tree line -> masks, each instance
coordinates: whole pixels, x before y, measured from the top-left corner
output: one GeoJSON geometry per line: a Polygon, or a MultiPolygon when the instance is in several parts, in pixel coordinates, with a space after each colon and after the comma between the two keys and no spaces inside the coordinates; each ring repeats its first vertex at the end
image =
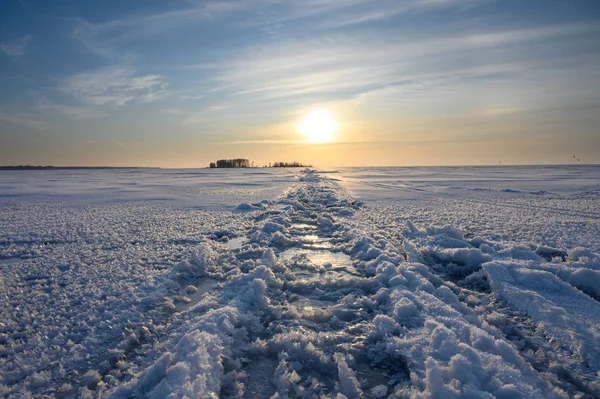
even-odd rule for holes
{"type": "Polygon", "coordinates": [[[246,168],[251,166],[251,162],[247,159],[243,159],[239,158],[237,159],[221,159],[210,163],[210,168],[246,168]]]}
{"type": "Polygon", "coordinates": [[[299,162],[293,161],[295,162],[274,162],[272,165],[272,167],[311,167],[312,165],[303,164],[299,162]]]}
{"type": "MultiPolygon", "coordinates": [[[[211,162],[209,165],[210,168],[242,168],[255,167],[255,164],[247,159],[237,158],[239,159],[220,159],[215,162],[211,162]]],[[[268,165],[264,165],[263,167],[310,167],[313,165],[304,164],[296,161],[292,162],[280,162],[269,163],[268,165]]]]}

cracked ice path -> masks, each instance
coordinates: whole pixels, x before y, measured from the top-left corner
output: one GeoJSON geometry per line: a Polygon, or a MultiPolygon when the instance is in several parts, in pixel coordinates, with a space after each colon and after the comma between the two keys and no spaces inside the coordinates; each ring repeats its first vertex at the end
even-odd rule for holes
{"type": "Polygon", "coordinates": [[[245,237],[229,247],[210,241],[203,243],[196,254],[173,270],[173,280],[183,287],[191,282],[210,278],[218,282],[213,289],[176,315],[171,341],[160,347],[161,354],[152,364],[112,391],[112,397],[241,397],[254,398],[315,397],[348,398],[371,397],[566,397],[565,392],[545,379],[505,337],[501,331],[487,322],[462,300],[460,292],[424,263],[422,253],[412,245],[402,246],[403,237],[381,234],[372,227],[353,223],[353,215],[362,207],[332,181],[308,170],[276,202],[253,214],[254,226],[245,237]]]}

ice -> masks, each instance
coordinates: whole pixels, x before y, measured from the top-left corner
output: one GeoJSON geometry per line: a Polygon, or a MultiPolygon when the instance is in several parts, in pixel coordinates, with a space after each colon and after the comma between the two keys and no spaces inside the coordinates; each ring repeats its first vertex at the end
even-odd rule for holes
{"type": "Polygon", "coordinates": [[[516,308],[531,317],[545,333],[552,337],[558,344],[566,346],[572,350],[593,369],[600,369],[600,350],[597,344],[600,340],[600,328],[597,323],[600,318],[600,308],[599,303],[572,286],[562,281],[552,273],[535,269],[519,263],[497,262],[489,262],[484,267],[493,289],[501,298],[510,303],[516,308]]]}
{"type": "Polygon", "coordinates": [[[286,169],[234,169],[222,170],[198,169],[116,169],[13,171],[1,171],[0,176],[1,197],[5,200],[13,201],[60,202],[75,206],[104,205],[108,203],[149,202],[157,202],[173,206],[203,209],[233,209],[237,207],[242,212],[260,209],[262,200],[269,200],[279,195],[294,179],[294,175],[286,169]]]}
{"type": "Polygon", "coordinates": [[[295,223],[290,226],[290,229],[307,230],[312,230],[317,228],[317,226],[316,225],[312,225],[305,223],[295,223]]]}
{"type": "Polygon", "coordinates": [[[382,398],[386,396],[387,392],[387,386],[385,385],[379,385],[371,389],[371,393],[374,397],[378,398],[382,398]]]}
{"type": "Polygon", "coordinates": [[[216,279],[208,278],[204,278],[196,285],[190,285],[185,288],[185,296],[183,296],[186,300],[182,301],[176,306],[176,310],[180,311],[200,301],[204,296],[206,294],[212,290],[216,285],[218,283],[216,279]]]}
{"type": "Polygon", "coordinates": [[[600,252],[600,241],[598,237],[600,214],[600,165],[566,165],[560,166],[417,167],[359,168],[342,168],[325,175],[332,177],[356,198],[369,204],[373,218],[383,225],[403,229],[408,221],[421,228],[446,225],[456,228],[468,227],[470,234],[489,237],[496,242],[510,241],[514,244],[531,243],[555,248],[568,249],[583,247],[596,253],[600,252]],[[515,192],[507,192],[502,189],[511,189],[515,192]]]}
{"type": "Polygon", "coordinates": [[[8,172],[1,176],[0,259],[0,393],[2,397],[193,398],[416,398],[439,397],[555,398],[599,396],[600,320],[599,168],[593,166],[561,167],[359,168],[321,173],[315,170],[267,170],[213,171],[139,170],[8,172]]]}
{"type": "Polygon", "coordinates": [[[328,271],[336,272],[349,275],[357,275],[358,273],[354,267],[350,256],[340,252],[334,252],[323,250],[319,247],[312,247],[309,249],[301,249],[295,248],[289,249],[281,253],[281,260],[290,263],[293,267],[306,269],[324,273],[328,271]]]}
{"type": "Polygon", "coordinates": [[[244,238],[242,237],[236,237],[228,240],[225,244],[230,250],[239,249],[248,241],[244,238]]]}
{"type": "Polygon", "coordinates": [[[337,179],[356,196],[364,200],[380,200],[386,198],[422,198],[432,195],[446,195],[463,197],[487,197],[491,195],[508,197],[502,194],[530,194],[541,196],[552,193],[590,194],[597,193],[600,187],[598,174],[600,169],[598,165],[551,165],[547,166],[526,166],[418,167],[358,168],[342,168],[324,173],[337,179]]]}
{"type": "Polygon", "coordinates": [[[335,353],[333,356],[337,364],[339,377],[340,392],[344,395],[349,399],[359,399],[362,395],[362,390],[360,389],[360,385],[353,370],[349,366],[346,360],[346,357],[341,353],[335,353]]]}

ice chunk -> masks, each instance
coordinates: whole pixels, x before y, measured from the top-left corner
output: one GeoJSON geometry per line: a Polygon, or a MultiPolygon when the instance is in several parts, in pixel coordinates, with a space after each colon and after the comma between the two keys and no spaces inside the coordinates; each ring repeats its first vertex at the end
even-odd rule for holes
{"type": "Polygon", "coordinates": [[[360,385],[353,370],[349,366],[345,355],[338,352],[333,355],[338,367],[338,373],[340,388],[341,393],[345,395],[349,399],[357,399],[362,397],[362,390],[360,389],[360,385]]]}
{"type": "Polygon", "coordinates": [[[370,390],[371,395],[372,395],[377,398],[382,398],[386,396],[387,392],[388,389],[386,385],[377,385],[370,390]]]}

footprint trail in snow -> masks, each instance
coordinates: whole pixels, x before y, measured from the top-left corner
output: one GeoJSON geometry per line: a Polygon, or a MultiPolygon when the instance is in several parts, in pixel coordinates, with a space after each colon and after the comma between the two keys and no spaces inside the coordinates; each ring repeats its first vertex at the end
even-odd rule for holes
{"type": "MultiPolygon", "coordinates": [[[[549,263],[532,249],[524,255],[508,254],[492,244],[467,239],[460,231],[450,228],[419,230],[410,224],[404,232],[379,230],[369,222],[369,207],[357,202],[334,182],[313,171],[306,171],[276,202],[263,207],[245,206],[254,225],[246,235],[222,244],[211,240],[201,244],[196,254],[172,270],[173,292],[208,282],[210,288],[191,296],[190,303],[176,309],[170,321],[169,337],[148,365],[125,382],[104,388],[105,396],[121,397],[278,398],[375,398],[434,397],[529,398],[598,397],[600,359],[598,349],[600,309],[597,299],[579,290],[584,288],[585,280],[556,263],[549,263]]],[[[590,278],[597,278],[600,267],[594,270],[595,254],[568,254],[572,262],[580,262],[590,278]]]]}

